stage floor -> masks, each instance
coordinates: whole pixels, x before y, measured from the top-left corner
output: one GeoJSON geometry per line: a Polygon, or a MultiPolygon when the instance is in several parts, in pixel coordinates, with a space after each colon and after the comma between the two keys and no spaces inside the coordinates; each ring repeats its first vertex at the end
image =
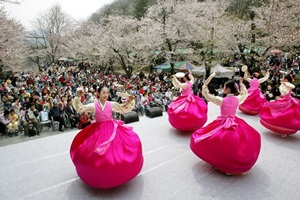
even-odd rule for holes
{"type": "MultiPolygon", "coordinates": [[[[259,122],[259,116],[247,116],[238,111],[237,115],[242,118],[260,132],[262,141],[261,153],[257,162],[251,170],[245,175],[227,176],[219,172],[201,160],[192,153],[189,147],[190,133],[182,133],[173,129],[169,124],[166,111],[163,116],[151,119],[145,116],[140,117],[140,121],[128,125],[134,127],[134,131],[139,135],[143,145],[144,163],[141,173],[133,180],[117,188],[106,190],[93,189],[83,183],[78,177],[69,155],[70,145],[78,130],[67,132],[46,137],[42,137],[0,147],[0,200],[15,200],[19,199],[38,200],[88,200],[97,199],[121,200],[203,200],[207,199],[222,200],[260,200],[264,199],[277,200],[300,200],[300,192],[299,188],[300,182],[299,176],[300,172],[300,131],[292,136],[284,138],[264,128],[259,122]]],[[[219,115],[219,107],[209,103],[208,124],[219,115]]],[[[45,131],[41,134],[52,134],[45,131]]]]}

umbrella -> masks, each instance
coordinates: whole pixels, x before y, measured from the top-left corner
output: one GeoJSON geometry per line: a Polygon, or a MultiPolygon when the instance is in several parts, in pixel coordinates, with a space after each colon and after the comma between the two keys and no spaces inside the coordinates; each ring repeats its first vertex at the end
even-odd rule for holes
{"type": "Polygon", "coordinates": [[[277,49],[272,49],[270,52],[274,54],[281,54],[283,52],[281,50],[277,49]]]}
{"type": "Polygon", "coordinates": [[[68,61],[68,58],[62,57],[57,60],[61,61],[68,61]]]}

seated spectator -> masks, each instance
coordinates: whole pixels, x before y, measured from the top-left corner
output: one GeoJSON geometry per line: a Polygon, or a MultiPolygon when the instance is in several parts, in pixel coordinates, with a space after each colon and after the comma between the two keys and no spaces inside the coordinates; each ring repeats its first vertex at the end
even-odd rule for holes
{"type": "Polygon", "coordinates": [[[11,113],[7,110],[6,110],[1,114],[0,115],[0,133],[1,135],[5,135],[7,131],[5,130],[7,130],[7,126],[10,122],[9,118],[7,117],[9,117],[9,113],[11,113]]]}
{"type": "Polygon", "coordinates": [[[141,99],[139,94],[138,94],[134,96],[136,97],[136,103],[134,108],[133,111],[135,111],[138,115],[139,113],[143,116],[145,112],[145,111],[141,104],[141,99]]]}
{"type": "Polygon", "coordinates": [[[20,101],[21,100],[17,99],[12,103],[12,108],[18,116],[19,114],[20,116],[22,106],[21,105],[20,101]]]}
{"type": "Polygon", "coordinates": [[[58,121],[59,123],[59,131],[63,132],[62,126],[66,127],[64,117],[64,111],[60,108],[59,108],[57,103],[53,103],[53,107],[50,109],[49,114],[51,118],[52,116],[54,121],[58,121]]]}
{"type": "Polygon", "coordinates": [[[25,97],[25,101],[21,103],[22,107],[27,108],[25,109],[29,109],[31,105],[30,98],[29,97],[25,97]]]}
{"type": "Polygon", "coordinates": [[[43,107],[45,108],[43,109],[50,110],[53,106],[53,98],[51,97],[49,97],[44,100],[46,100],[43,107]]]}
{"type": "Polygon", "coordinates": [[[89,113],[87,112],[83,112],[80,118],[78,125],[78,129],[84,129],[86,127],[91,124],[91,118],[89,113]]]}
{"type": "Polygon", "coordinates": [[[11,137],[14,133],[15,135],[16,136],[17,136],[19,131],[19,117],[15,112],[13,109],[11,109],[9,114],[8,118],[10,122],[7,126],[8,130],[8,135],[11,137]]]}
{"type": "Polygon", "coordinates": [[[140,104],[142,112],[142,117],[145,113],[145,109],[151,107],[149,106],[149,102],[148,98],[147,93],[143,93],[145,94],[141,95],[140,104]]]}
{"type": "Polygon", "coordinates": [[[150,104],[147,93],[144,93],[141,97],[141,102],[142,106],[146,107],[144,108],[149,108],[150,107],[149,103],[150,104]]]}
{"type": "Polygon", "coordinates": [[[148,98],[149,103],[150,107],[154,107],[158,106],[156,102],[155,101],[154,96],[153,98],[152,93],[149,93],[148,98]]]}
{"type": "Polygon", "coordinates": [[[271,85],[269,85],[268,84],[267,89],[264,94],[265,97],[267,101],[275,100],[275,95],[273,93],[273,89],[271,85]]]}
{"type": "Polygon", "coordinates": [[[166,112],[168,109],[168,105],[170,104],[170,100],[168,100],[168,99],[165,95],[162,101],[163,106],[164,106],[166,112]]]}
{"type": "Polygon", "coordinates": [[[93,94],[91,93],[87,93],[89,94],[85,94],[85,98],[86,97],[84,101],[81,103],[84,105],[86,105],[94,102],[93,94]]]}
{"type": "Polygon", "coordinates": [[[7,110],[11,109],[11,105],[13,101],[14,98],[8,93],[3,93],[5,94],[1,96],[1,99],[4,105],[4,109],[7,110]]]}
{"type": "Polygon", "coordinates": [[[169,87],[165,93],[165,96],[170,100],[171,100],[173,92],[172,94],[172,92],[170,88],[169,87]]]}
{"type": "Polygon", "coordinates": [[[64,110],[65,110],[65,112],[68,116],[71,124],[71,128],[76,127],[77,127],[78,121],[79,123],[80,115],[75,109],[72,104],[72,100],[70,99],[68,100],[67,101],[67,105],[64,110]]]}
{"type": "Polygon", "coordinates": [[[37,118],[39,114],[38,110],[36,110],[35,105],[36,104],[31,104],[29,109],[25,111],[25,117],[23,119],[23,124],[25,135],[29,135],[28,134],[29,125],[32,123],[35,128],[38,136],[40,133],[40,125],[37,118]]]}
{"type": "Polygon", "coordinates": [[[220,84],[218,89],[216,89],[217,94],[218,95],[216,96],[223,97],[224,93],[224,89],[223,84],[220,84]]]}
{"type": "Polygon", "coordinates": [[[43,108],[42,104],[41,104],[39,99],[35,99],[34,102],[36,108],[39,112],[43,110],[43,108]]]}

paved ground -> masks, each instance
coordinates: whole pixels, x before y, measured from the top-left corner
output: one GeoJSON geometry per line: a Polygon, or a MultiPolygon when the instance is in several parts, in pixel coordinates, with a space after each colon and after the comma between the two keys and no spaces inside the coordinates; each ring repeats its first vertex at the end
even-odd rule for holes
{"type": "MultiPolygon", "coordinates": [[[[154,200],[200,200],[204,199],[223,200],[296,200],[300,199],[300,180],[299,176],[300,172],[300,132],[291,137],[283,138],[267,130],[259,124],[259,116],[246,116],[238,111],[238,115],[244,119],[261,133],[262,143],[261,153],[255,166],[246,175],[234,176],[227,176],[217,171],[194,155],[189,148],[189,141],[191,133],[182,133],[175,130],[169,125],[166,112],[162,117],[152,119],[145,117],[140,117],[140,121],[130,124],[139,135],[142,142],[145,161],[142,171],[136,178],[124,185],[117,188],[106,190],[99,190],[91,188],[83,183],[78,177],[69,155],[70,143],[79,130],[64,132],[43,132],[41,136],[36,136],[32,138],[25,138],[21,136],[14,138],[6,138],[0,137],[1,142],[0,153],[0,200],[15,200],[20,199],[29,200],[91,200],[95,199],[154,200]]],[[[219,113],[219,108],[209,103],[208,123],[215,119],[219,113]]]]}

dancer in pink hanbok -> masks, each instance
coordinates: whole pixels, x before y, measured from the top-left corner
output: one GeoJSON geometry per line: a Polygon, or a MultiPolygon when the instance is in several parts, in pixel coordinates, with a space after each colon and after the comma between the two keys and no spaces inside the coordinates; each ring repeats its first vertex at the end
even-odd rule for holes
{"type": "Polygon", "coordinates": [[[300,100],[296,99],[291,96],[292,90],[296,87],[291,83],[293,79],[292,74],[288,74],[281,80],[281,84],[279,88],[281,95],[278,99],[273,102],[267,102],[263,107],[260,112],[260,123],[265,127],[270,130],[280,134],[283,138],[288,135],[295,134],[300,128],[300,100]]]}
{"type": "Polygon", "coordinates": [[[80,108],[81,112],[94,112],[96,121],[82,130],[75,136],[70,149],[71,158],[76,168],[78,174],[82,181],[91,186],[97,188],[111,188],[119,186],[129,181],[138,175],[142,168],[143,164],[142,146],[138,135],[133,131],[131,127],[124,126],[122,121],[115,120],[111,117],[113,111],[122,113],[133,110],[135,104],[133,97],[129,96],[129,101],[124,104],[119,104],[115,102],[107,101],[109,94],[108,88],[104,87],[98,88],[98,97],[96,103],[89,104],[80,108]]]}
{"type": "Polygon", "coordinates": [[[207,119],[207,104],[200,97],[196,96],[192,93],[192,86],[194,82],[194,78],[189,69],[189,72],[185,74],[183,73],[177,73],[177,77],[173,75],[172,82],[176,88],[180,88],[182,91],[181,95],[168,106],[168,116],[170,124],[175,128],[181,131],[194,131],[202,127],[206,123],[207,119]],[[182,83],[176,78],[182,78],[183,82],[182,83]]]}
{"type": "Polygon", "coordinates": [[[263,95],[259,88],[260,84],[268,80],[269,76],[269,70],[264,77],[259,79],[257,78],[258,74],[259,73],[254,73],[253,76],[253,78],[250,78],[249,74],[246,67],[242,66],[244,67],[245,76],[244,74],[244,80],[246,80],[250,83],[250,87],[248,90],[248,96],[246,100],[239,106],[239,110],[245,113],[246,114],[252,115],[256,115],[259,114],[260,111],[266,100],[265,96],[263,95]]]}
{"type": "Polygon", "coordinates": [[[201,128],[193,133],[191,137],[190,146],[191,149],[197,156],[225,174],[241,174],[245,173],[251,169],[257,160],[260,152],[261,144],[260,134],[255,129],[250,126],[242,119],[236,116],[236,111],[238,107],[247,97],[247,90],[242,81],[244,80],[240,78],[240,95],[235,96],[238,92],[238,85],[232,80],[225,83],[224,88],[224,94],[228,95],[223,98],[210,94],[207,86],[208,84],[215,74],[212,74],[207,80],[203,86],[203,94],[207,100],[219,106],[220,106],[221,113],[219,117],[205,127],[201,128]]]}

